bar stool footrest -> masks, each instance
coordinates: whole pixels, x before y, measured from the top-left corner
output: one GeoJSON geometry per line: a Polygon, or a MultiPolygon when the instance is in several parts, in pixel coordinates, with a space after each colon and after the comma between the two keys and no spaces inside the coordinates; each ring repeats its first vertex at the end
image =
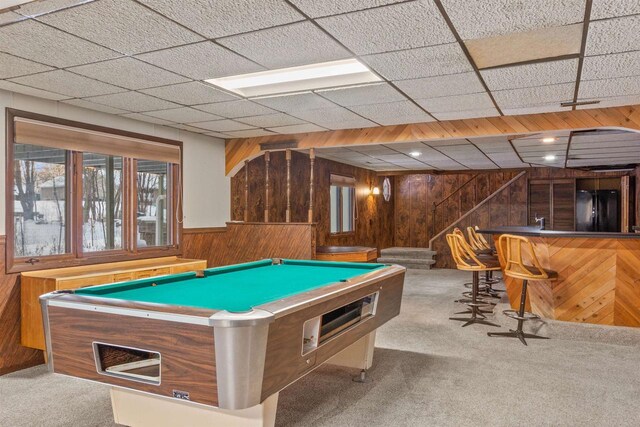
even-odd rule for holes
{"type": "Polygon", "coordinates": [[[540,316],[536,314],[528,312],[524,312],[523,316],[520,316],[518,311],[514,310],[503,310],[503,314],[508,317],[518,320],[524,320],[522,321],[532,320],[536,320],[540,319],[540,316]]]}

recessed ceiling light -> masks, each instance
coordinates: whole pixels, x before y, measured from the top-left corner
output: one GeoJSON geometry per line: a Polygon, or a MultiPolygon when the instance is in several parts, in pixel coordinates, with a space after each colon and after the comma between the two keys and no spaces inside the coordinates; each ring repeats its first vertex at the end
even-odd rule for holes
{"type": "Polygon", "coordinates": [[[550,154],[549,155],[545,155],[544,158],[545,161],[552,161],[556,160],[556,155],[550,154]]]}
{"type": "Polygon", "coordinates": [[[418,151],[413,151],[409,153],[411,156],[416,157],[420,156],[422,154],[418,151]]]}
{"type": "Polygon", "coordinates": [[[543,143],[552,143],[556,141],[556,138],[554,137],[544,137],[542,140],[543,143]]]}
{"type": "Polygon", "coordinates": [[[363,64],[356,59],[348,59],[280,69],[219,78],[206,80],[208,83],[246,97],[253,97],[344,86],[348,86],[381,81],[381,78],[372,72],[363,64]]]}

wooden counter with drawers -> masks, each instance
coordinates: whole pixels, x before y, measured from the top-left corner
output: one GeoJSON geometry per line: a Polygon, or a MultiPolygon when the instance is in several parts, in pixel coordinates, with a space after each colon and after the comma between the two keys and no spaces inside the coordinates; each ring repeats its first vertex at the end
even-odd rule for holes
{"type": "Polygon", "coordinates": [[[190,271],[207,269],[207,260],[184,259],[172,256],[167,257],[64,268],[25,272],[21,274],[21,344],[24,346],[44,350],[45,346],[40,303],[38,299],[40,295],[57,290],[68,289],[75,289],[87,286],[126,281],[169,274],[175,274],[190,271]]]}

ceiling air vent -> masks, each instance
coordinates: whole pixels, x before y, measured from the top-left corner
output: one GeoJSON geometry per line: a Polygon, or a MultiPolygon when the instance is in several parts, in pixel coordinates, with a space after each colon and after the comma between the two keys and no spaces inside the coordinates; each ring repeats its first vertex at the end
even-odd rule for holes
{"type": "Polygon", "coordinates": [[[589,101],[583,101],[571,102],[573,101],[567,102],[561,102],[560,106],[563,107],[581,106],[598,104],[602,101],[598,100],[593,100],[589,101]]]}
{"type": "Polygon", "coordinates": [[[263,151],[272,150],[278,150],[293,149],[298,147],[297,141],[293,140],[291,141],[271,142],[261,143],[259,148],[263,151]]]}

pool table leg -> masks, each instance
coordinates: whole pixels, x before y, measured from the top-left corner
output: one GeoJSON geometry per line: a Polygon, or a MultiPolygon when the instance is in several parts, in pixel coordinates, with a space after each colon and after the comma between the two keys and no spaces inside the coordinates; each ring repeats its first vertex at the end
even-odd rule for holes
{"type": "Polygon", "coordinates": [[[359,369],[365,371],[372,366],[376,331],[374,330],[337,354],[328,360],[327,363],[335,365],[359,369]]]}
{"type": "Polygon", "coordinates": [[[173,427],[178,426],[201,427],[213,427],[217,426],[234,427],[274,427],[275,421],[278,397],[278,393],[273,394],[262,403],[246,409],[238,410],[225,410],[149,394],[121,388],[111,387],[111,396],[114,418],[116,423],[132,427],[173,427]]]}

